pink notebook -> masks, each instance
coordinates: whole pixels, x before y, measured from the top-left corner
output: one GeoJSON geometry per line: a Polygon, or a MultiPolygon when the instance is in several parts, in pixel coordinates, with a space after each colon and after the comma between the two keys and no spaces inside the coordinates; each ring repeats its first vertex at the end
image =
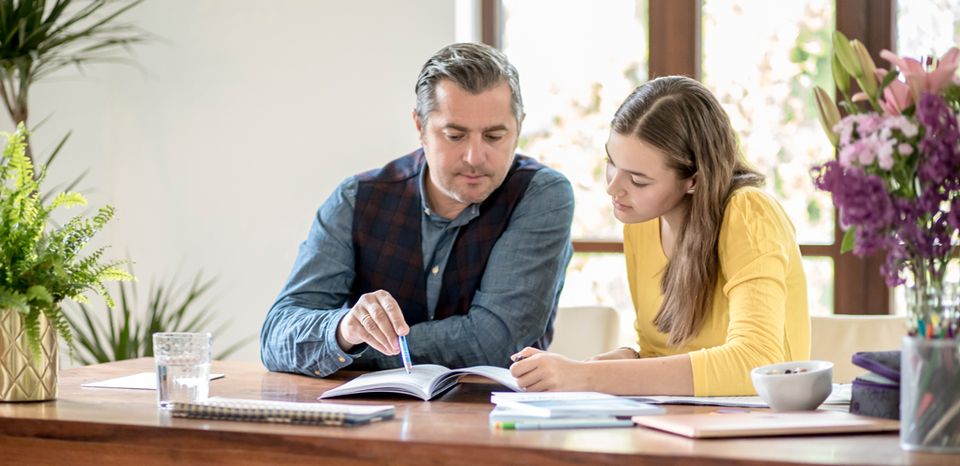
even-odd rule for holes
{"type": "Polygon", "coordinates": [[[846,412],[828,411],[778,412],[763,410],[752,411],[729,409],[721,409],[710,413],[684,414],[674,414],[633,417],[633,421],[638,425],[692,438],[714,438],[801,435],[818,435],[822,434],[894,431],[899,429],[899,421],[855,415],[846,412]]]}

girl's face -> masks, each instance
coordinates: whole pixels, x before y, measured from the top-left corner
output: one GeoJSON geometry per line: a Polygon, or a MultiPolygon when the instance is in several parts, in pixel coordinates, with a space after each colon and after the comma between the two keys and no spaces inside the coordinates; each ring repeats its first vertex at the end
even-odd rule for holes
{"type": "Polygon", "coordinates": [[[611,131],[606,147],[607,155],[606,175],[607,183],[607,193],[612,197],[616,218],[624,223],[640,223],[669,214],[683,208],[683,201],[687,193],[694,185],[694,177],[680,179],[677,172],[666,165],[666,156],[663,152],[634,135],[624,135],[611,131]]]}

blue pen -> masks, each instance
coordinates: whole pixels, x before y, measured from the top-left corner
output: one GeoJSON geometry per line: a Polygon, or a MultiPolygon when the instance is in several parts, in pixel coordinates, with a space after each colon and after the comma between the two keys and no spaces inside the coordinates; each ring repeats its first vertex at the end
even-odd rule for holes
{"type": "Polygon", "coordinates": [[[405,336],[398,336],[398,340],[399,344],[402,362],[407,373],[412,373],[412,363],[410,355],[405,336]]]}

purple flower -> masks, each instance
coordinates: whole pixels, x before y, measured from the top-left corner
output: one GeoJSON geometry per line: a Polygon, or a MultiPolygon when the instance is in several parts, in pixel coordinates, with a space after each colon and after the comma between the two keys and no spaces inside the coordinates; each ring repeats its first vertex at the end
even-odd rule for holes
{"type": "Polygon", "coordinates": [[[855,241],[853,249],[853,253],[858,256],[863,257],[888,248],[888,235],[886,229],[866,228],[858,228],[855,233],[855,241]]]}
{"type": "Polygon", "coordinates": [[[948,103],[943,95],[926,93],[918,100],[913,115],[909,111],[895,116],[885,116],[872,112],[851,114],[841,120],[834,129],[840,134],[837,159],[814,168],[814,182],[817,188],[830,193],[838,210],[841,227],[845,229],[855,228],[853,253],[860,256],[886,251],[886,260],[880,268],[888,287],[904,283],[902,272],[927,273],[950,258],[958,247],[953,242],[960,227],[960,125],[955,107],[959,102],[948,103]]]}
{"type": "Polygon", "coordinates": [[[885,262],[881,265],[880,270],[881,275],[884,276],[886,285],[891,288],[902,284],[906,282],[899,272],[903,267],[907,255],[904,246],[899,244],[893,244],[888,251],[885,262]]]}
{"type": "Polygon", "coordinates": [[[814,180],[817,188],[831,193],[835,204],[840,210],[840,220],[843,225],[869,229],[883,229],[889,226],[894,219],[895,215],[892,202],[882,178],[868,174],[858,167],[844,167],[834,160],[823,164],[821,174],[814,180]]]}
{"type": "Polygon", "coordinates": [[[950,226],[957,230],[960,230],[960,196],[954,198],[949,210],[947,214],[947,220],[950,226]]]}
{"type": "Polygon", "coordinates": [[[924,155],[920,165],[919,172],[921,181],[927,183],[935,185],[939,184],[949,177],[956,177],[960,166],[960,151],[958,151],[958,142],[960,142],[960,132],[958,128],[957,119],[953,112],[942,97],[928,93],[922,96],[917,106],[916,116],[926,129],[920,148],[924,155]]]}

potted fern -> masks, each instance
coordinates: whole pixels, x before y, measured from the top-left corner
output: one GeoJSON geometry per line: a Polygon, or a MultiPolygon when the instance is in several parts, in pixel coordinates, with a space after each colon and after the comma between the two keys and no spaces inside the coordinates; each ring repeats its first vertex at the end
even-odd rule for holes
{"type": "Polygon", "coordinates": [[[72,350],[73,342],[70,327],[61,307],[63,300],[87,301],[85,294],[90,291],[98,293],[112,306],[113,302],[103,283],[109,281],[133,279],[130,274],[119,268],[123,261],[102,262],[103,247],[84,257],[79,253],[113,216],[115,210],[110,206],[101,207],[93,217],[78,214],[58,227],[49,222],[52,213],[59,209],[87,205],[81,193],[60,192],[44,203],[39,186],[46,175],[43,169],[35,176],[33,164],[27,154],[26,131],[22,122],[14,134],[3,134],[7,140],[0,159],[0,401],[39,401],[57,398],[58,354],[58,335],[72,350]]]}

